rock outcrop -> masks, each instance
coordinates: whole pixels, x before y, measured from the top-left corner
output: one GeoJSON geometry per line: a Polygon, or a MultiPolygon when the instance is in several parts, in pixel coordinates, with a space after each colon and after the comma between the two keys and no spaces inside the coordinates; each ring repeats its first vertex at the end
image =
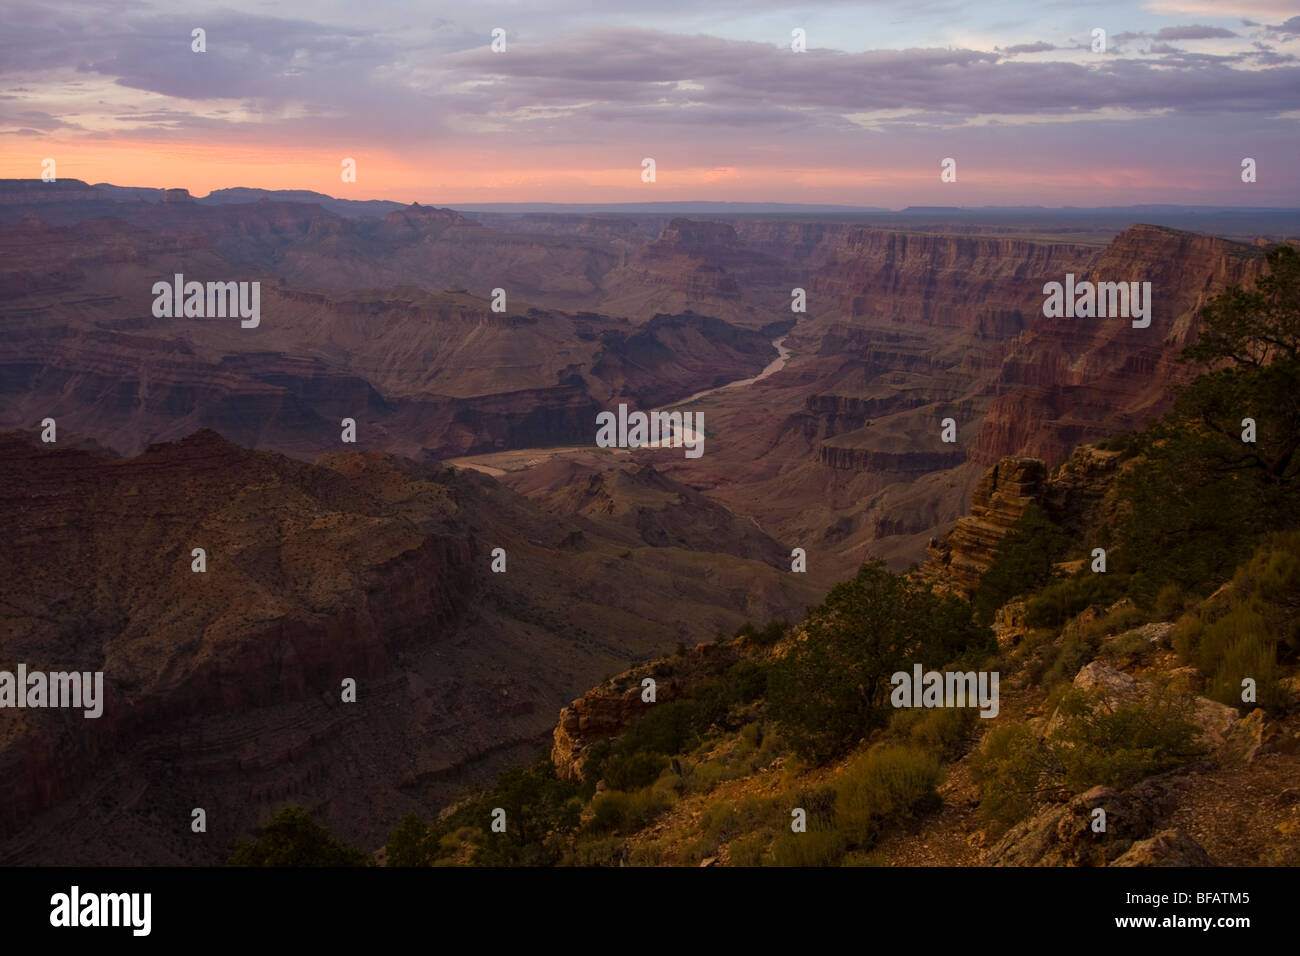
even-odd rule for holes
{"type": "Polygon", "coordinates": [[[1181,828],[1176,827],[1162,831],[1147,839],[1135,842],[1128,850],[1109,865],[1117,867],[1196,867],[1212,866],[1213,862],[1202,846],[1181,828]]]}
{"type": "Polygon", "coordinates": [[[1119,453],[1084,445],[1048,476],[1044,461],[1017,455],[1004,458],[985,474],[974,491],[970,510],[943,539],[931,539],[926,552],[926,561],[917,572],[920,579],[970,597],[995,560],[1004,539],[1032,504],[1041,507],[1047,517],[1069,530],[1096,526],[1107,511],[1118,471],[1119,453]]]}
{"type": "MultiPolygon", "coordinates": [[[[985,853],[984,863],[997,866],[1100,866],[1114,864],[1137,844],[1155,836],[1178,803],[1179,795],[1188,782],[1179,773],[1151,778],[1121,792],[1101,785],[1072,798],[1065,804],[1046,808],[1035,816],[1014,826],[985,853]],[[1104,810],[1106,823],[1104,833],[1093,829],[1096,809],[1104,810]]],[[[1147,847],[1134,855],[1126,865],[1152,865],[1132,862],[1139,858],[1152,859],[1156,854],[1154,847],[1147,847]]]]}
{"type": "Polygon", "coordinates": [[[566,779],[581,778],[590,749],[595,743],[621,734],[637,718],[646,714],[649,708],[690,694],[695,686],[734,663],[749,650],[749,643],[743,638],[725,644],[713,643],[701,644],[669,658],[660,659],[632,669],[605,682],[574,701],[561,711],[553,732],[551,759],[559,776],[566,779]],[[642,699],[646,690],[643,682],[648,678],[654,681],[655,695],[653,703],[642,699]]]}
{"type": "Polygon", "coordinates": [[[1041,503],[1047,490],[1046,464],[1038,459],[1014,456],[1003,459],[988,472],[976,488],[969,514],[960,519],[943,541],[933,541],[927,550],[928,562],[920,571],[921,579],[968,596],[974,593],[982,576],[992,566],[1002,542],[1030,506],[1041,503]]]}

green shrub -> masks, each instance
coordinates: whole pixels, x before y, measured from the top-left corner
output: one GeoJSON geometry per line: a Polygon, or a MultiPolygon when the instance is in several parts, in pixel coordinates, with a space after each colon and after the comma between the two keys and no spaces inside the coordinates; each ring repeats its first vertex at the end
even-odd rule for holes
{"type": "Polygon", "coordinates": [[[604,770],[604,780],[611,789],[626,791],[637,790],[652,784],[668,764],[668,759],[663,755],[637,751],[630,754],[621,754],[611,759],[604,770]]]}
{"type": "Polygon", "coordinates": [[[770,669],[769,705],[796,755],[819,762],[844,752],[874,728],[885,726],[894,711],[889,703],[890,675],[926,658],[938,667],[962,655],[982,655],[997,647],[989,630],[973,623],[970,604],[955,597],[937,595],[889,571],[878,561],[863,565],[855,578],[832,588],[824,605],[814,610],[805,623],[804,634],[770,669]]]}
{"type": "Polygon", "coordinates": [[[1008,826],[1029,815],[1042,799],[1061,798],[1102,784],[1120,789],[1181,764],[1202,752],[1196,741],[1201,731],[1190,719],[1190,700],[1159,693],[1140,703],[1109,705],[1100,693],[1071,689],[1060,697],[1057,725],[1042,738],[1027,724],[1013,724],[990,731],[972,765],[972,773],[981,790],[981,813],[987,818],[1008,826]]]}
{"type": "Polygon", "coordinates": [[[386,867],[412,867],[428,865],[436,854],[436,842],[432,838],[429,825],[416,814],[411,811],[391,833],[386,845],[386,867]]]}
{"type": "Polygon", "coordinates": [[[845,837],[836,830],[818,830],[810,827],[807,832],[797,833],[786,831],[776,838],[771,849],[772,863],[777,866],[802,867],[822,867],[838,865],[843,858],[846,848],[845,837]]]}
{"type": "Polygon", "coordinates": [[[449,815],[431,824],[431,838],[437,842],[439,858],[458,851],[459,843],[472,843],[471,861],[480,866],[555,865],[563,855],[567,836],[577,829],[581,812],[578,785],[556,777],[553,765],[546,759],[530,769],[515,767],[502,772],[492,789],[469,792],[449,815]],[[493,833],[489,827],[496,808],[506,811],[507,828],[504,833],[493,833]],[[448,843],[445,837],[458,831],[475,835],[448,843]]]}
{"type": "Polygon", "coordinates": [[[695,793],[708,793],[719,783],[728,778],[726,765],[720,761],[704,761],[696,765],[691,769],[688,780],[689,789],[695,793]]]}
{"type": "Polygon", "coordinates": [[[1101,647],[1100,656],[1107,659],[1119,661],[1139,657],[1151,650],[1152,646],[1150,640],[1139,631],[1133,631],[1107,642],[1101,647]]]}
{"type": "Polygon", "coordinates": [[[1060,638],[1056,646],[1041,659],[1041,678],[1036,673],[1035,678],[1040,680],[1045,689],[1049,689],[1064,681],[1072,681],[1082,667],[1094,660],[1100,646],[1100,638],[1097,634],[1077,633],[1060,638]]]}
{"type": "Polygon", "coordinates": [[[999,547],[993,564],[981,578],[972,600],[975,615],[981,622],[990,623],[996,611],[1013,597],[1035,590],[1052,577],[1054,564],[1069,545],[1069,537],[1065,531],[1053,523],[1037,505],[1031,504],[1003,540],[999,547]]]}
{"type": "Polygon", "coordinates": [[[984,818],[1008,827],[1034,812],[1038,800],[1061,791],[1060,780],[1063,768],[1051,749],[1029,725],[1018,723],[993,728],[985,735],[981,750],[976,754],[971,766],[973,779],[980,785],[980,813],[984,818]]]}
{"type": "Polygon", "coordinates": [[[850,763],[836,778],[835,820],[851,846],[859,848],[872,846],[885,825],[938,806],[940,801],[935,789],[942,778],[938,761],[932,754],[897,746],[875,748],[850,763]]]}
{"type": "Polygon", "coordinates": [[[1101,450],[1121,452],[1120,461],[1126,460],[1139,452],[1141,448],[1141,435],[1130,431],[1121,431],[1095,443],[1096,447],[1101,450]]]}
{"type": "Polygon", "coordinates": [[[626,805],[627,795],[620,791],[606,791],[595,796],[591,804],[593,815],[587,824],[587,830],[594,833],[604,833],[617,830],[622,826],[626,813],[626,805]]]}
{"type": "Polygon", "coordinates": [[[629,866],[638,867],[656,867],[668,865],[678,862],[690,862],[688,861],[676,861],[666,856],[664,848],[656,843],[641,843],[632,848],[627,861],[629,866]]]}
{"type": "Polygon", "coordinates": [[[1171,582],[1160,589],[1156,597],[1154,609],[1157,620],[1166,621],[1173,620],[1185,612],[1190,605],[1191,598],[1178,584],[1171,582]]]}
{"type": "Polygon", "coordinates": [[[1089,636],[1103,637],[1116,635],[1143,625],[1150,620],[1150,614],[1131,602],[1122,600],[1118,606],[1100,616],[1096,619],[1081,627],[1081,632],[1089,636]]]}
{"type": "Polygon", "coordinates": [[[955,759],[965,752],[970,733],[978,719],[976,710],[969,708],[902,708],[896,712],[890,723],[891,730],[903,736],[915,746],[935,752],[948,759],[955,759]]]}
{"type": "Polygon", "coordinates": [[[1152,775],[1175,767],[1202,752],[1196,743],[1201,730],[1190,718],[1191,709],[1189,700],[1158,693],[1139,703],[1108,706],[1099,693],[1073,689],[1062,697],[1059,707],[1062,724],[1047,736],[1065,768],[1062,783],[1070,793],[1078,793],[1100,784],[1121,789],[1152,775]]]}
{"type": "Polygon", "coordinates": [[[302,807],[292,806],[282,810],[264,827],[253,842],[238,842],[228,862],[232,866],[265,867],[353,867],[370,865],[370,858],[361,850],[340,843],[302,807]]]}
{"type": "Polygon", "coordinates": [[[572,853],[565,857],[564,864],[576,866],[617,866],[622,862],[626,841],[620,837],[581,838],[575,842],[572,853]]]}
{"type": "Polygon", "coordinates": [[[1114,573],[1095,573],[1087,567],[1074,576],[1052,582],[1027,601],[1024,619],[1029,627],[1059,627],[1088,607],[1094,605],[1109,605],[1126,595],[1126,582],[1122,575],[1114,573]]]}
{"type": "Polygon", "coordinates": [[[609,786],[619,789],[634,789],[653,781],[652,767],[656,777],[668,761],[658,762],[655,757],[666,758],[686,753],[695,748],[716,725],[726,729],[737,729],[743,725],[742,718],[733,716],[764,695],[768,681],[767,668],[763,664],[744,659],[734,664],[723,674],[696,687],[692,697],[657,704],[630,725],[619,739],[599,742],[592,747],[584,766],[585,795],[594,794],[594,783],[603,778],[609,786]]]}
{"type": "Polygon", "coordinates": [[[1174,628],[1174,645],[1180,656],[1210,677],[1209,696],[1224,703],[1241,707],[1242,679],[1251,677],[1256,683],[1256,705],[1272,709],[1286,707],[1287,697],[1279,682],[1284,662],[1295,659],[1300,648],[1300,540],[1300,531],[1271,536],[1234,575],[1228,588],[1183,617],[1174,628]]]}
{"type": "Polygon", "coordinates": [[[767,848],[767,838],[761,834],[750,834],[738,838],[732,841],[729,846],[729,865],[737,867],[754,867],[762,865],[765,852],[767,848]]]}
{"type": "Polygon", "coordinates": [[[1226,647],[1218,661],[1208,688],[1208,697],[1232,706],[1241,706],[1245,678],[1255,681],[1255,705],[1271,709],[1280,709],[1286,706],[1287,696],[1280,683],[1281,672],[1277,660],[1278,643],[1259,630],[1242,636],[1226,647]]]}
{"type": "Polygon", "coordinates": [[[784,636],[790,625],[784,620],[772,619],[763,629],[752,634],[752,639],[760,646],[770,646],[776,643],[784,636]]]}
{"type": "Polygon", "coordinates": [[[685,752],[701,732],[701,708],[697,701],[687,699],[655,704],[645,715],[633,722],[614,748],[625,753],[644,752],[665,755],[673,755],[685,752]]]}
{"type": "Polygon", "coordinates": [[[703,833],[714,847],[742,834],[743,827],[734,807],[728,802],[717,802],[706,807],[700,817],[700,826],[703,833]]]}
{"type": "Polygon", "coordinates": [[[597,795],[592,802],[593,818],[588,822],[587,829],[593,833],[604,833],[614,831],[625,834],[642,829],[670,807],[670,799],[663,793],[649,787],[635,792],[607,791],[597,795]]]}
{"type": "Polygon", "coordinates": [[[829,829],[835,826],[835,816],[836,790],[831,786],[823,785],[810,788],[801,786],[794,798],[794,805],[803,809],[806,815],[808,829],[829,829]]]}

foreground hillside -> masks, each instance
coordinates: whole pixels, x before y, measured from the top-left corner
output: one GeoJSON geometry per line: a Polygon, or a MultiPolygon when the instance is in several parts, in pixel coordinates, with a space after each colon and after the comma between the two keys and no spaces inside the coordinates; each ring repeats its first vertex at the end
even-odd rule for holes
{"type": "MultiPolygon", "coordinates": [[[[1203,599],[1169,586],[1149,605],[1124,598],[1061,611],[1063,596],[1086,580],[1058,565],[1050,583],[999,608],[993,629],[979,629],[961,598],[940,598],[878,566],[867,566],[798,628],[774,625],[638,667],[592,690],[562,712],[549,759],[466,799],[428,825],[410,818],[388,841],[389,863],[557,863],[573,865],[1300,865],[1300,672],[1294,610],[1300,602],[1300,531],[1268,536],[1227,582],[1203,599]],[[891,709],[887,676],[915,660],[1001,675],[997,715],[985,720],[973,709],[891,709]],[[1241,701],[1241,676],[1256,675],[1257,701],[1241,701]],[[494,835],[488,826],[496,807],[506,811],[507,832],[494,835]],[[807,832],[791,831],[792,810],[807,811],[807,832]],[[644,700],[646,679],[655,681],[656,703],[644,700]],[[1104,810],[1105,831],[1093,831],[1098,809],[1104,810]]],[[[1025,560],[1026,549],[1013,543],[1001,562],[1025,560]]]]}

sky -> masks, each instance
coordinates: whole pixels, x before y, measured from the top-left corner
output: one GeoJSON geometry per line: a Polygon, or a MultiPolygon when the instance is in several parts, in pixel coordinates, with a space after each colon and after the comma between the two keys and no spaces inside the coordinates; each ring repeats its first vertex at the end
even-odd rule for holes
{"type": "Polygon", "coordinates": [[[57,178],[188,189],[197,196],[228,186],[309,189],[347,198],[429,203],[728,201],[904,206],[1197,204],[1300,207],[1300,0],[899,0],[780,2],[773,0],[480,0],[458,3],[320,0],[47,2],[0,1],[0,178],[40,178],[43,160],[54,159],[57,178]],[[1245,158],[1254,159],[1256,182],[1241,181],[1245,158]],[[955,181],[940,178],[944,159],[954,159],[955,181]],[[355,182],[343,181],[343,160],[355,160],[355,182]],[[194,52],[193,30],[203,29],[206,52],[194,52]],[[645,159],[654,159],[654,181],[643,181],[645,159]],[[504,50],[493,50],[493,30],[504,31],[504,50]],[[805,50],[792,50],[795,30],[803,31],[805,50]],[[1096,30],[1104,31],[1105,50],[1093,49],[1096,30]]]}

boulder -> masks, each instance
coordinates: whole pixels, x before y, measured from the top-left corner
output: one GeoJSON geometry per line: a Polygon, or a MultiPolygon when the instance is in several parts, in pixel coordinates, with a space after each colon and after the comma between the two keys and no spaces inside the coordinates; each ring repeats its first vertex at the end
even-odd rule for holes
{"type": "Polygon", "coordinates": [[[1201,743],[1212,749],[1217,749],[1223,745],[1240,718],[1235,708],[1204,697],[1195,697],[1191,718],[1202,730],[1201,743]]]}
{"type": "Polygon", "coordinates": [[[1074,797],[1067,804],[1049,807],[1034,817],[1015,825],[986,853],[984,863],[997,866],[1101,866],[1119,858],[1137,842],[1155,833],[1160,824],[1174,808],[1185,778],[1178,774],[1165,774],[1142,782],[1122,792],[1099,786],[1074,797]],[[1098,833],[1092,829],[1094,812],[1098,807],[1106,812],[1106,831],[1098,833]]]}
{"type": "Polygon", "coordinates": [[[1086,690],[1095,690],[1103,692],[1112,706],[1117,703],[1134,701],[1140,698],[1146,689],[1146,682],[1142,682],[1110,665],[1100,661],[1094,661],[1080,669],[1073,682],[1075,688],[1086,690]]]}
{"type": "Polygon", "coordinates": [[[1213,862],[1201,845],[1181,828],[1176,827],[1161,831],[1152,837],[1135,842],[1128,850],[1109,865],[1117,867],[1175,867],[1212,866],[1213,862]]]}
{"type": "Polygon", "coordinates": [[[1141,634],[1145,638],[1155,647],[1167,648],[1171,647],[1171,637],[1175,626],[1174,622],[1151,622],[1136,629],[1136,632],[1141,634]]]}
{"type": "Polygon", "coordinates": [[[1235,722],[1226,735],[1217,753],[1220,764],[1224,766],[1238,766],[1252,763],[1264,744],[1267,721],[1265,712],[1261,709],[1255,709],[1245,717],[1235,722]]]}
{"type": "MultiPolygon", "coordinates": [[[[1101,692],[1110,707],[1139,702],[1149,696],[1153,688],[1150,681],[1134,677],[1102,661],[1094,661],[1080,669],[1073,682],[1075,688],[1101,692]]],[[[1189,719],[1201,729],[1200,742],[1212,751],[1222,747],[1240,718],[1235,708],[1197,695],[1193,700],[1189,719]]],[[[1054,713],[1048,724],[1049,732],[1059,725],[1059,715],[1054,713]]]]}

